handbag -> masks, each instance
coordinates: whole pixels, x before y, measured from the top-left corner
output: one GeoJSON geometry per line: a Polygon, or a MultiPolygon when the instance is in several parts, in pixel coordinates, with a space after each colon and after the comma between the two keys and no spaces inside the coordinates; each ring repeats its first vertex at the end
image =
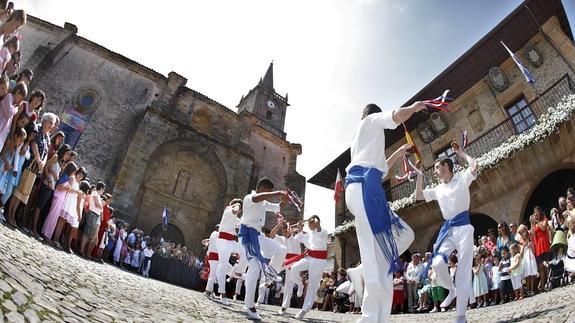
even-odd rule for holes
{"type": "Polygon", "coordinates": [[[13,195],[25,204],[27,204],[28,200],[37,177],[37,175],[40,170],[35,160],[27,167],[23,170],[21,178],[19,183],[15,190],[14,189],[13,195]]]}

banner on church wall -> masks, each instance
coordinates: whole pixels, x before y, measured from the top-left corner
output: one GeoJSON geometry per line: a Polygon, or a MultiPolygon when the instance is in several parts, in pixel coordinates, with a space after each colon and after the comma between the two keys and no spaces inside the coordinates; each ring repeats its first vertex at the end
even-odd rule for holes
{"type": "Polygon", "coordinates": [[[85,130],[90,120],[89,116],[81,113],[72,107],[67,107],[61,115],[60,119],[60,123],[59,130],[65,133],[65,143],[69,145],[74,149],[82,134],[85,130]]]}

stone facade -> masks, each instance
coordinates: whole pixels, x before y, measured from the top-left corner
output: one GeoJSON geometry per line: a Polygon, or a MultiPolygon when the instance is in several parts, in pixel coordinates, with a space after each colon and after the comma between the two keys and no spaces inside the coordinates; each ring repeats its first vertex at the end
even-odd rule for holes
{"type": "MultiPolygon", "coordinates": [[[[462,129],[466,129],[470,141],[488,132],[510,116],[505,108],[522,98],[527,102],[532,102],[546,89],[566,74],[573,80],[575,76],[575,47],[572,40],[563,31],[557,18],[553,17],[542,25],[545,35],[539,32],[520,50],[515,53],[532,73],[537,81],[534,86],[529,85],[511,58],[507,59],[499,66],[507,79],[507,87],[500,91],[490,81],[488,75],[481,81],[473,85],[464,93],[456,98],[449,106],[449,113],[441,112],[442,118],[447,124],[448,129],[443,135],[438,135],[430,142],[425,143],[417,129],[410,129],[410,134],[422,154],[424,167],[433,165],[435,158],[454,141],[459,143],[462,129]],[[525,50],[533,45],[542,58],[542,64],[536,66],[527,62],[525,50]]],[[[524,221],[528,203],[534,191],[545,177],[558,170],[575,170],[575,149],[573,127],[575,121],[572,122],[562,125],[559,132],[503,161],[497,167],[482,174],[471,187],[471,220],[478,234],[478,227],[491,226],[500,221],[519,223],[524,221]]],[[[431,250],[432,246],[442,222],[442,217],[437,203],[424,203],[420,202],[399,212],[401,217],[415,230],[416,239],[409,250],[423,252],[431,250]]],[[[353,229],[337,236],[336,241],[336,257],[338,265],[346,267],[360,259],[355,230],[353,229]]],[[[336,207],[336,226],[353,218],[345,206],[344,198],[336,207]]],[[[393,175],[403,173],[399,162],[389,170],[389,187],[398,184],[393,175]]],[[[400,140],[386,149],[387,157],[405,142],[400,140]]],[[[388,195],[388,200],[395,200],[399,197],[396,191],[391,190],[388,195]]],[[[414,191],[414,184],[410,184],[410,190],[414,191]]]]}
{"type": "MultiPolygon", "coordinates": [[[[91,179],[105,181],[115,197],[113,206],[120,218],[146,231],[161,234],[162,209],[167,206],[170,214],[170,238],[177,239],[197,251],[202,247],[198,242],[207,237],[219,220],[224,207],[233,197],[242,197],[252,189],[260,176],[269,176],[279,188],[289,187],[304,196],[305,178],[296,172],[297,157],[302,151],[301,145],[286,142],[284,128],[287,100],[273,90],[273,69],[271,65],[266,74],[266,94],[276,100],[278,113],[270,121],[265,111],[252,105],[261,104],[264,86],[261,81],[250,93],[256,93],[262,97],[250,102],[242,102],[238,113],[187,87],[185,78],[172,71],[167,77],[77,35],[77,27],[68,23],[62,28],[30,16],[28,23],[23,27],[22,66],[32,68],[35,75],[30,89],[44,89],[48,97],[45,110],[55,112],[61,116],[67,139],[79,154],[79,164],[87,168],[91,179]]],[[[286,216],[296,219],[302,216],[293,207],[285,211],[286,216]]]]}

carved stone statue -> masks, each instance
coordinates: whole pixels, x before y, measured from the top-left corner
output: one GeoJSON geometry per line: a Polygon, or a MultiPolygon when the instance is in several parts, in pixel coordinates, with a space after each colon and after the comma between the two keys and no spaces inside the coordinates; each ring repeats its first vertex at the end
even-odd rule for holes
{"type": "Polygon", "coordinates": [[[436,133],[440,135],[446,133],[448,130],[448,124],[444,117],[439,113],[435,112],[430,115],[429,123],[431,127],[436,133]]]}
{"type": "Polygon", "coordinates": [[[435,138],[435,134],[429,124],[424,122],[425,123],[420,123],[417,128],[417,133],[424,143],[428,144],[432,142],[435,138]]]}
{"type": "Polygon", "coordinates": [[[507,78],[505,74],[501,68],[497,66],[490,68],[488,75],[489,81],[492,86],[498,91],[501,92],[507,89],[509,85],[508,79],[507,78]]]}
{"type": "Polygon", "coordinates": [[[536,67],[540,67],[543,63],[543,57],[541,53],[538,48],[534,45],[530,43],[529,43],[525,46],[524,53],[526,59],[532,66],[536,67]]]}

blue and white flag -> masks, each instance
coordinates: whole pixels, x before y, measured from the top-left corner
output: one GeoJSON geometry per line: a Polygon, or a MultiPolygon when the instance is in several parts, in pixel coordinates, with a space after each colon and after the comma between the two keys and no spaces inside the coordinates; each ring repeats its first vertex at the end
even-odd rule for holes
{"type": "Polygon", "coordinates": [[[526,68],[525,68],[521,62],[509,48],[501,41],[501,43],[508,52],[524,76],[526,80],[528,83],[533,85],[535,82],[535,80],[533,76],[530,71],[526,68]]]}
{"type": "Polygon", "coordinates": [[[169,219],[169,215],[167,207],[164,207],[162,217],[162,226],[164,231],[167,231],[169,219]]]}

